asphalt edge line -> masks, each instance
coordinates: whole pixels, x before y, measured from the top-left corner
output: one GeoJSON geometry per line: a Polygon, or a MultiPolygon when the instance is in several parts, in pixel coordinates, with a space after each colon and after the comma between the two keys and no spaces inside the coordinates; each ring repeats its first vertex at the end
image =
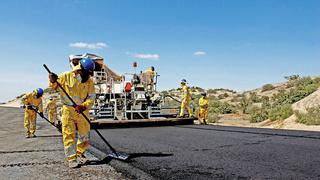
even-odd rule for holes
{"type": "MultiPolygon", "coordinates": [[[[109,165],[115,169],[117,171],[121,173],[126,177],[130,179],[149,180],[154,180],[155,178],[140,169],[133,166],[128,163],[116,160],[112,160],[107,164],[109,165]]],[[[107,157],[107,154],[103,152],[95,147],[91,145],[87,152],[91,153],[94,156],[99,159],[103,159],[107,157]]]]}

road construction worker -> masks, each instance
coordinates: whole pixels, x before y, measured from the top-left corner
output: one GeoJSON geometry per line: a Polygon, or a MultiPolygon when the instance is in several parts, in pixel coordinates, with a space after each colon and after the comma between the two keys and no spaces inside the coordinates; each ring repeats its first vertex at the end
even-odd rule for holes
{"type": "Polygon", "coordinates": [[[142,72],[142,79],[143,83],[148,91],[152,91],[154,86],[154,79],[156,75],[155,69],[152,65],[151,67],[147,69],[143,74],[142,72]]]}
{"type": "Polygon", "coordinates": [[[48,117],[50,122],[54,124],[55,124],[56,114],[57,104],[56,106],[56,101],[51,97],[48,102],[46,108],[46,109],[48,113],[48,117]]]}
{"type": "Polygon", "coordinates": [[[81,114],[81,112],[85,114],[89,119],[89,110],[94,103],[95,97],[94,86],[93,81],[91,77],[95,68],[95,65],[92,59],[86,58],[81,59],[79,64],[74,67],[71,71],[63,73],[58,77],[56,74],[52,73],[48,76],[50,81],[49,86],[54,89],[58,89],[58,83],[62,86],[72,99],[75,101],[76,105],[72,103],[64,92],[60,91],[61,100],[63,105],[62,110],[62,128],[64,148],[65,154],[69,164],[69,168],[76,168],[85,163],[87,160],[84,154],[89,147],[89,139],[90,125],[81,114]]]}
{"type": "Polygon", "coordinates": [[[191,95],[189,88],[187,85],[187,81],[184,79],[183,78],[180,84],[181,84],[181,89],[182,95],[181,104],[180,117],[183,117],[184,115],[184,111],[187,110],[189,115],[189,117],[190,117],[194,116],[192,115],[192,111],[190,107],[191,95]]]}
{"type": "Polygon", "coordinates": [[[145,71],[152,79],[153,80],[156,74],[155,69],[152,65],[150,68],[149,68],[145,71]]]}
{"type": "Polygon", "coordinates": [[[39,88],[37,88],[37,89],[30,93],[25,94],[22,99],[22,104],[24,105],[23,107],[25,108],[24,121],[24,126],[26,130],[26,138],[35,137],[37,136],[35,135],[36,129],[36,125],[37,111],[42,118],[43,118],[43,110],[42,101],[43,89],[39,88]]]}
{"type": "Polygon", "coordinates": [[[208,113],[208,109],[209,101],[207,97],[207,94],[204,92],[200,94],[203,96],[199,99],[199,110],[198,119],[201,125],[202,124],[207,124],[206,119],[207,121],[208,113]]]}
{"type": "Polygon", "coordinates": [[[73,68],[77,65],[78,65],[80,61],[83,57],[82,55],[69,55],[69,59],[70,67],[73,68]]]}

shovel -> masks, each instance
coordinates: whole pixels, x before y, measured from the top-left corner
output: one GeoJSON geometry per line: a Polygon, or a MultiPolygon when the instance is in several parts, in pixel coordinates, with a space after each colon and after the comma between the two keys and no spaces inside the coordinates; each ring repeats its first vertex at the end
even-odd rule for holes
{"type": "MultiPolygon", "coordinates": [[[[129,155],[125,153],[121,152],[117,152],[111,145],[102,135],[98,130],[98,129],[93,126],[92,125],[88,117],[82,112],[79,113],[86,119],[86,120],[98,135],[109,148],[113,152],[108,154],[108,157],[120,160],[125,161],[129,159],[129,155]]],[[[72,103],[75,107],[77,105],[74,101],[61,85],[58,81],[56,82],[59,88],[65,93],[68,98],[72,103]]],[[[49,69],[44,63],[43,65],[44,67],[50,75],[52,73],[49,69]]]]}

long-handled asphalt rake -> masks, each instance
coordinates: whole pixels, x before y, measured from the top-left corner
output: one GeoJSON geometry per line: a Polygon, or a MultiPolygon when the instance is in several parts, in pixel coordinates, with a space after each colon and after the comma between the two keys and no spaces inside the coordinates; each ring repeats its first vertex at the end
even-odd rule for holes
{"type": "MultiPolygon", "coordinates": [[[[86,120],[98,135],[103,141],[110,149],[113,152],[108,154],[108,156],[111,158],[118,159],[124,161],[128,160],[129,159],[129,155],[125,153],[121,152],[117,152],[110,144],[102,135],[98,130],[98,129],[94,127],[87,116],[82,112],[79,113],[86,119],[86,120]]],[[[77,105],[74,101],[66,91],[61,85],[59,82],[56,82],[58,86],[66,95],[71,102],[72,102],[73,106],[75,106],[77,105]]],[[[44,68],[46,69],[49,74],[53,74],[52,73],[46,65],[44,63],[44,68]]]]}
{"type": "MultiPolygon", "coordinates": [[[[52,125],[53,126],[60,132],[61,132],[61,128],[60,127],[55,125],[54,123],[49,121],[49,119],[44,116],[42,117],[40,118],[42,118],[52,125]]],[[[40,113],[37,108],[33,107],[31,107],[31,110],[35,111],[39,116],[41,116],[40,113]]],[[[22,106],[21,108],[28,108],[26,106],[22,106]]]]}

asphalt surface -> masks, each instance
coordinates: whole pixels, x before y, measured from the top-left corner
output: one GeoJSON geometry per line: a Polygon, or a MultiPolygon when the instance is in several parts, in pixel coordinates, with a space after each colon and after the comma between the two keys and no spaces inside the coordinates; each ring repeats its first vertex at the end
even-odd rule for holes
{"type": "MultiPolygon", "coordinates": [[[[109,129],[100,129],[101,132],[118,151],[130,153],[132,158],[127,163],[114,160],[109,163],[119,171],[129,174],[133,177],[137,176],[142,179],[141,172],[150,176],[144,179],[152,178],[159,179],[320,179],[320,133],[316,132],[293,131],[262,129],[227,127],[196,125],[182,125],[176,126],[133,128],[109,129]]],[[[105,153],[108,149],[96,135],[93,131],[91,134],[91,143],[105,153]]]]}
{"type": "MultiPolygon", "coordinates": [[[[61,135],[45,121],[39,119],[37,123],[37,132],[38,138],[24,139],[23,113],[21,109],[0,107],[0,179],[127,179],[238,179],[320,179],[320,133],[316,132],[292,131],[227,127],[194,125],[189,125],[154,127],[109,129],[99,129],[103,134],[117,150],[129,153],[132,158],[127,162],[122,162],[117,160],[107,161],[92,160],[92,164],[71,171],[65,164],[61,135]]],[[[91,151],[102,158],[101,152],[107,152],[108,149],[92,130],[91,135],[91,144],[102,151],[91,151]]]]}
{"type": "Polygon", "coordinates": [[[59,132],[45,121],[40,119],[37,120],[37,130],[36,132],[37,138],[25,139],[25,131],[23,127],[23,110],[16,108],[8,108],[0,107],[0,180],[15,179],[21,180],[40,179],[57,179],[62,180],[85,179],[110,179],[114,180],[127,179],[118,173],[109,165],[105,161],[101,161],[88,153],[89,163],[77,169],[69,169],[66,162],[62,142],[62,137],[59,132]]]}

